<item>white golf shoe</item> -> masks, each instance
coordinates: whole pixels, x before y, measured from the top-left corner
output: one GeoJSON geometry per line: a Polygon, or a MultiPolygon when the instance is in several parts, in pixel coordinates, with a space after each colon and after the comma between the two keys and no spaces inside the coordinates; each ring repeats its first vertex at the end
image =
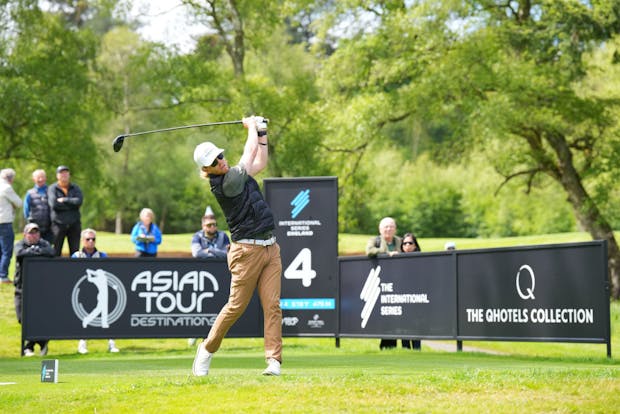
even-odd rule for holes
{"type": "Polygon", "coordinates": [[[210,365],[212,357],[212,354],[205,349],[204,342],[202,342],[198,345],[192,369],[193,376],[204,376],[208,375],[210,365]]]}
{"type": "Polygon", "coordinates": [[[267,367],[262,373],[264,375],[275,376],[279,376],[281,373],[281,366],[280,362],[273,358],[269,358],[267,361],[268,366],[267,367]]]}
{"type": "Polygon", "coordinates": [[[82,339],[80,339],[78,345],[78,353],[82,354],[86,354],[88,353],[87,344],[86,340],[82,339]]]}
{"type": "Polygon", "coordinates": [[[117,353],[121,351],[116,347],[115,342],[113,339],[109,339],[108,344],[108,351],[112,353],[117,353]]]}

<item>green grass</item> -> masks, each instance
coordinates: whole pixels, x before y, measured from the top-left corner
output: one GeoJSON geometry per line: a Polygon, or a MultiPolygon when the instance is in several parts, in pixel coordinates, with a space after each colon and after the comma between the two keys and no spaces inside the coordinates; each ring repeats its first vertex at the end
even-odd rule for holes
{"type": "MultiPolygon", "coordinates": [[[[262,338],[226,339],[213,361],[210,376],[202,378],[190,377],[194,349],[187,348],[186,339],[117,340],[121,354],[108,354],[105,340],[89,340],[89,355],[76,354],[77,340],[51,340],[49,358],[60,359],[60,382],[55,384],[40,383],[40,357],[19,358],[20,328],[15,319],[11,286],[2,285],[0,289],[0,383],[16,383],[0,386],[0,412],[124,413],[283,412],[338,412],[357,413],[386,412],[463,413],[568,412],[607,413],[617,411],[620,404],[620,303],[611,303],[613,359],[605,358],[605,344],[591,344],[484,342],[464,342],[465,347],[499,351],[504,355],[493,355],[480,352],[446,352],[434,350],[429,341],[424,341],[421,353],[399,349],[379,352],[377,339],[342,339],[340,348],[335,348],[333,338],[285,338],[283,373],[282,377],[264,377],[259,374],[263,368],[262,338]]],[[[458,248],[496,247],[500,245],[540,244],[584,240],[577,234],[514,239],[505,244],[505,240],[478,241],[456,240],[458,248]]],[[[125,247],[123,237],[102,234],[97,243],[111,252],[125,247]]],[[[368,236],[345,236],[341,236],[340,245],[358,243],[356,249],[363,250],[368,236]]],[[[444,240],[422,239],[423,247],[427,251],[443,249],[444,240]]],[[[172,236],[180,245],[165,247],[177,252],[189,244],[189,235],[172,236]]]]}

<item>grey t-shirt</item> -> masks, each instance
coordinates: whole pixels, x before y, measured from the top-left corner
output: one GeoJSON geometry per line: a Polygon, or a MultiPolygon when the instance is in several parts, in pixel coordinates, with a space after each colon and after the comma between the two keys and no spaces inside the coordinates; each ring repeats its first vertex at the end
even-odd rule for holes
{"type": "Polygon", "coordinates": [[[223,189],[223,192],[226,197],[234,197],[242,192],[248,176],[247,172],[243,163],[239,163],[237,166],[231,167],[224,177],[222,185],[223,189]]]}

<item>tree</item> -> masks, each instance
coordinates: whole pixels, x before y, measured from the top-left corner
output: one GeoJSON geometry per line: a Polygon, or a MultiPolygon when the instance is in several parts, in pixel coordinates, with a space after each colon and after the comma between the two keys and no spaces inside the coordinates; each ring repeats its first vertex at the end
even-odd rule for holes
{"type": "MultiPolygon", "coordinates": [[[[202,85],[186,90],[190,95],[203,97],[204,109],[217,119],[250,115],[264,115],[271,119],[269,126],[269,147],[270,159],[265,174],[275,176],[323,174],[329,170],[322,161],[319,148],[323,136],[324,124],[320,112],[315,110],[313,104],[319,97],[314,75],[315,64],[302,44],[291,45],[291,38],[287,35],[285,21],[290,9],[285,5],[263,0],[258,1],[208,0],[204,1],[184,0],[184,4],[190,6],[200,21],[204,22],[207,34],[196,52],[228,71],[218,78],[219,84],[207,78],[208,85],[202,85]],[[221,47],[225,50],[227,59],[222,59],[218,53],[221,47]]],[[[244,142],[240,141],[238,131],[231,131],[230,135],[225,135],[227,148],[241,149],[244,142]]]]}
{"type": "Polygon", "coordinates": [[[362,155],[382,136],[382,128],[387,124],[409,118],[420,120],[427,124],[441,122],[448,127],[448,142],[489,150],[491,162],[505,175],[505,181],[523,178],[526,186],[534,185],[537,174],[546,174],[561,185],[580,225],[596,239],[607,239],[610,276],[613,298],[620,298],[620,252],[611,227],[592,194],[595,189],[592,184],[597,173],[617,159],[618,151],[604,153],[603,149],[618,149],[616,127],[611,116],[617,109],[617,101],[578,92],[577,85],[588,74],[584,59],[587,52],[601,47],[620,31],[620,4],[610,0],[583,2],[560,2],[548,0],[524,0],[508,2],[467,0],[442,2],[420,1],[410,4],[397,1],[349,1],[335,11],[342,17],[357,14],[373,17],[372,23],[340,40],[339,47],[325,66],[326,91],[334,97],[331,101],[347,110],[347,124],[354,124],[363,131],[349,147],[362,155]]]}
{"type": "Polygon", "coordinates": [[[24,161],[37,168],[54,167],[61,163],[69,165],[77,172],[89,167],[89,180],[98,178],[97,155],[90,133],[96,122],[90,115],[90,111],[97,106],[92,97],[92,85],[89,78],[89,73],[96,50],[96,41],[89,31],[76,31],[67,25],[59,15],[44,12],[31,2],[13,2],[8,9],[11,13],[0,28],[0,34],[4,47],[0,49],[0,92],[3,98],[0,102],[0,159],[4,161],[24,161]]]}

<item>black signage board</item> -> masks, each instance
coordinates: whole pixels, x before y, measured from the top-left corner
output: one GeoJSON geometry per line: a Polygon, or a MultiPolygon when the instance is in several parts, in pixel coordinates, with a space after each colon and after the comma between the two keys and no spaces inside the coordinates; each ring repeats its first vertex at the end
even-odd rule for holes
{"type": "Polygon", "coordinates": [[[455,260],[452,254],[442,253],[416,253],[371,259],[366,257],[339,257],[340,281],[340,336],[363,337],[399,338],[407,337],[416,338],[450,339],[456,337],[456,303],[455,260]]]}
{"type": "MultiPolygon", "coordinates": [[[[22,339],[127,338],[145,338],[206,337],[219,311],[228,300],[230,285],[230,275],[225,259],[130,259],[110,258],[104,259],[26,258],[24,262],[24,282],[22,339]]],[[[228,332],[228,337],[261,337],[263,333],[263,320],[259,301],[255,294],[243,315],[228,332]]]]}
{"type": "Polygon", "coordinates": [[[338,198],[337,177],[305,177],[303,178],[269,179],[264,180],[265,197],[274,214],[276,223],[275,235],[280,246],[283,268],[281,302],[283,313],[283,336],[335,336],[338,329],[337,325],[338,271],[337,261],[338,253],[338,198]]]}
{"type": "Polygon", "coordinates": [[[606,244],[602,242],[583,243],[513,248],[461,251],[457,253],[458,267],[458,325],[459,339],[479,339],[576,342],[607,342],[609,337],[609,294],[607,278],[606,244]]]}

